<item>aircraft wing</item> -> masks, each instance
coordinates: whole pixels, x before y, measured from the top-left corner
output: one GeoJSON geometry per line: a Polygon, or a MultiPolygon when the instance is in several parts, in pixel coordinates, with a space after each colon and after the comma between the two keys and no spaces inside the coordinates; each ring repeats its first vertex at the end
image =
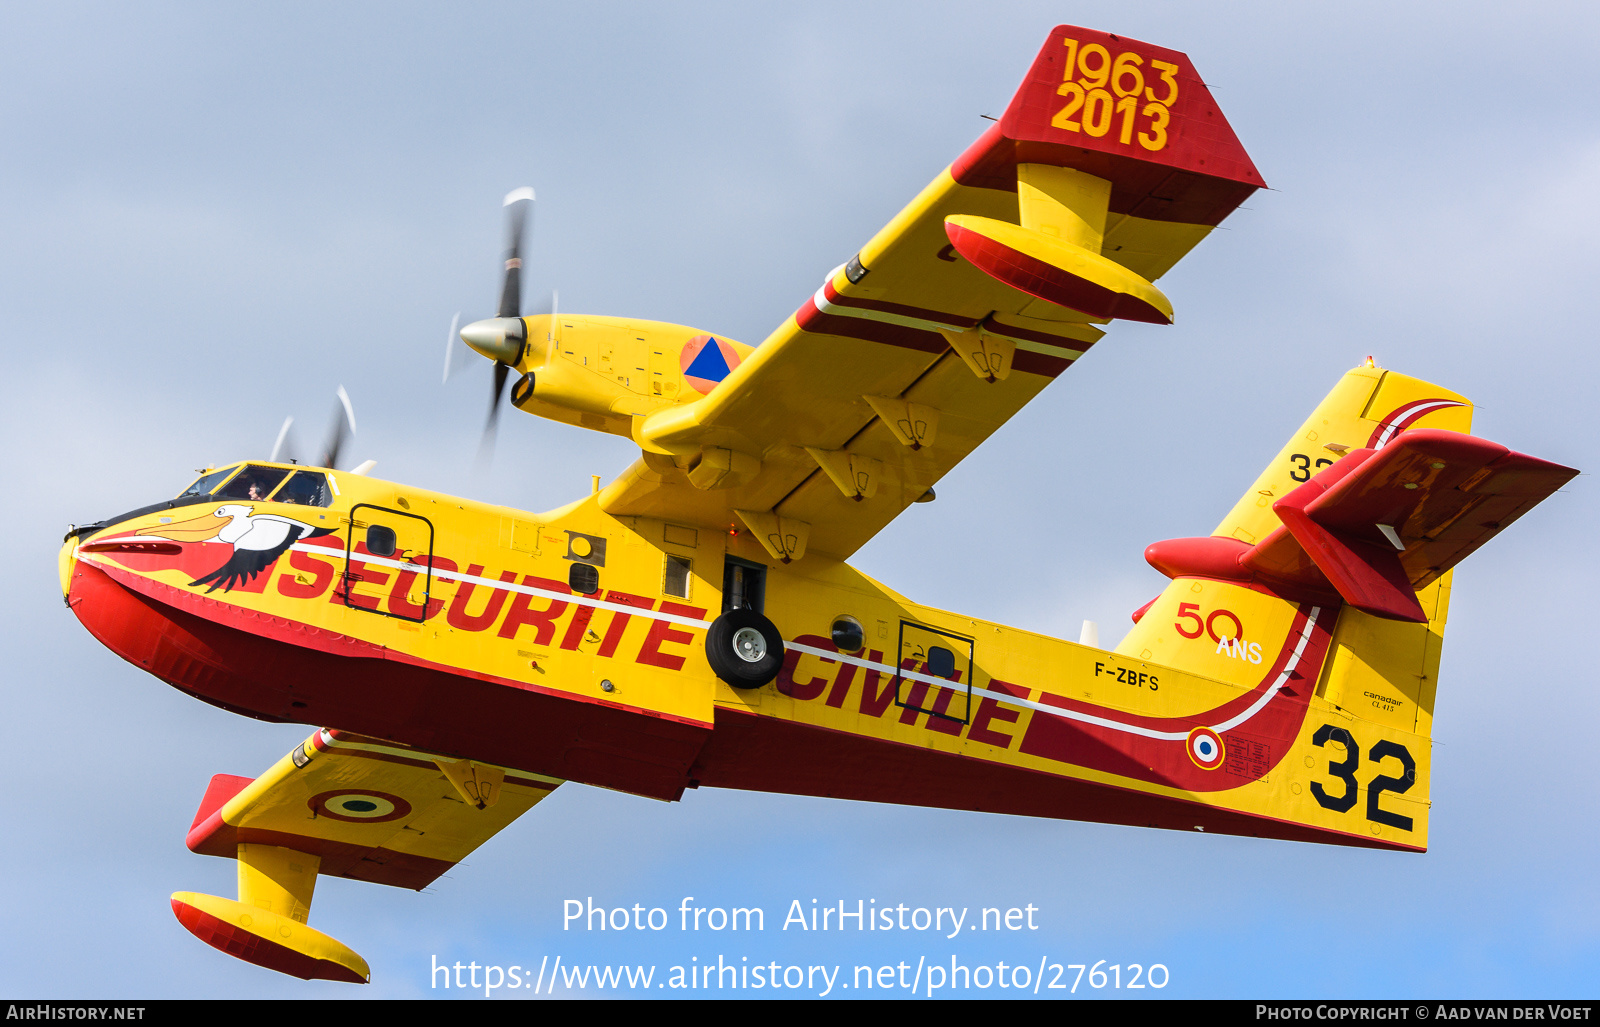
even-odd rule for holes
{"type": "MultiPolygon", "coordinates": [[[[754,533],[777,560],[797,559],[809,549],[845,559],[920,497],[1102,337],[1099,325],[1117,317],[1170,322],[1172,309],[1153,284],[1263,182],[1185,54],[1127,39],[1064,25],[1053,30],[1004,116],[815,292],[704,399],[635,419],[633,433],[645,455],[602,492],[601,505],[609,512],[754,533]]],[[[1050,437],[1019,444],[1052,445],[1050,437]]]]}
{"type": "Polygon", "coordinates": [[[321,858],[320,874],[421,890],[554,790],[560,780],[441,757],[352,733],[322,729],[256,780],[223,774],[214,777],[185,842],[193,852],[235,858],[239,845],[254,843],[279,846],[321,858]]]}
{"type": "Polygon", "coordinates": [[[174,893],[170,904],[181,924],[207,944],[243,960],[298,977],[363,983],[371,978],[367,963],[351,948],[307,924],[317,877],[322,874],[421,890],[558,787],[561,781],[466,760],[455,760],[353,733],[322,729],[257,779],[218,774],[212,779],[186,841],[198,853],[238,859],[238,900],[187,891],[174,893]]]}

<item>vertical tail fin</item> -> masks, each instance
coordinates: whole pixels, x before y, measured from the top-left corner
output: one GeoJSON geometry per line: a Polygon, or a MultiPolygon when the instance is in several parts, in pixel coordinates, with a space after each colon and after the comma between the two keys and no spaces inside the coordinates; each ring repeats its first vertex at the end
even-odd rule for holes
{"type": "MultiPolygon", "coordinates": [[[[1429,756],[1436,680],[1448,610],[1451,567],[1578,473],[1468,435],[1473,407],[1465,398],[1431,384],[1378,368],[1370,362],[1349,372],[1290,439],[1210,536],[1157,542],[1146,550],[1146,560],[1173,580],[1159,596],[1134,615],[1135,625],[1116,652],[1237,685],[1242,691],[1289,695],[1304,711],[1290,757],[1276,764],[1262,814],[1378,844],[1425,849],[1429,756]]],[[[1267,744],[1243,731],[1219,739],[1229,752],[1267,744]]]]}
{"type": "Polygon", "coordinates": [[[1292,437],[1211,534],[1238,539],[1254,546],[1282,524],[1272,509],[1273,503],[1351,451],[1377,447],[1389,441],[1397,432],[1416,427],[1470,433],[1473,405],[1462,396],[1423,381],[1377,367],[1369,362],[1347,373],[1292,437]]]}
{"type": "MultiPolygon", "coordinates": [[[[1348,456],[1388,441],[1399,431],[1426,427],[1465,434],[1470,428],[1472,406],[1465,398],[1425,382],[1376,367],[1369,362],[1347,373],[1297,430],[1208,537],[1155,543],[1146,551],[1147,560],[1174,580],[1161,595],[1137,614],[1135,627],[1117,648],[1119,652],[1243,684],[1252,680],[1262,656],[1281,642],[1300,608],[1308,603],[1337,608],[1343,601],[1338,589],[1317,567],[1315,561],[1287,532],[1276,505],[1348,456]],[[1265,554],[1278,557],[1265,572],[1254,566],[1265,554]]],[[[1439,596],[1448,594],[1448,585],[1432,582],[1416,600],[1444,621],[1439,596]]],[[[1401,647],[1423,651],[1411,641],[1401,647]]]]}

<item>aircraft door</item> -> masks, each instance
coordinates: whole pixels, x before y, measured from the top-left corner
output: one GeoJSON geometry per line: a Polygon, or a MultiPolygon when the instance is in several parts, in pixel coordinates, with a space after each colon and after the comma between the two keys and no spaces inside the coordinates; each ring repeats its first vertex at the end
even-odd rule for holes
{"type": "Polygon", "coordinates": [[[955,722],[968,723],[971,718],[971,684],[974,665],[974,643],[972,639],[918,623],[902,620],[900,625],[899,666],[895,681],[897,706],[955,722]]]}
{"type": "Polygon", "coordinates": [[[764,613],[764,593],[767,568],[763,565],[731,556],[725,556],[722,611],[738,608],[749,609],[758,614],[764,613]]]}
{"type": "Polygon", "coordinates": [[[358,504],[351,509],[346,535],[346,569],[336,592],[348,607],[421,623],[438,610],[440,601],[429,601],[432,587],[431,563],[434,531],[431,522],[420,516],[369,504],[358,504]]]}

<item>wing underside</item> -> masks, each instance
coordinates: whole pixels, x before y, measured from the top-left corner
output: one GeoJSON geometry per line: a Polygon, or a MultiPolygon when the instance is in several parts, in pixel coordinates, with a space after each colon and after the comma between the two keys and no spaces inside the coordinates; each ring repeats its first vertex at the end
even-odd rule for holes
{"type": "Polygon", "coordinates": [[[212,946],[247,961],[299,977],[364,982],[370,975],[361,957],[335,939],[306,926],[317,876],[328,875],[422,890],[556,788],[561,781],[465,760],[457,760],[350,733],[322,729],[257,779],[218,774],[211,782],[186,841],[192,852],[238,859],[239,900],[182,891],[172,897],[173,910],[185,927],[212,946]]]}

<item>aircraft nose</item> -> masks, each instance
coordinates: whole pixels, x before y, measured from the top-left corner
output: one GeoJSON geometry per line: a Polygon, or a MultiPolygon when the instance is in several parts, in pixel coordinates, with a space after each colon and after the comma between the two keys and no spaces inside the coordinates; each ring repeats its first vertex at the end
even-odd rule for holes
{"type": "Polygon", "coordinates": [[[498,317],[473,322],[460,330],[461,339],[474,350],[489,359],[509,365],[515,365],[521,358],[526,334],[524,322],[521,318],[502,318],[498,317]]]}
{"type": "Polygon", "coordinates": [[[64,599],[70,599],[72,573],[76,565],[76,538],[74,534],[69,534],[64,540],[58,555],[58,570],[62,592],[64,599]]]}

